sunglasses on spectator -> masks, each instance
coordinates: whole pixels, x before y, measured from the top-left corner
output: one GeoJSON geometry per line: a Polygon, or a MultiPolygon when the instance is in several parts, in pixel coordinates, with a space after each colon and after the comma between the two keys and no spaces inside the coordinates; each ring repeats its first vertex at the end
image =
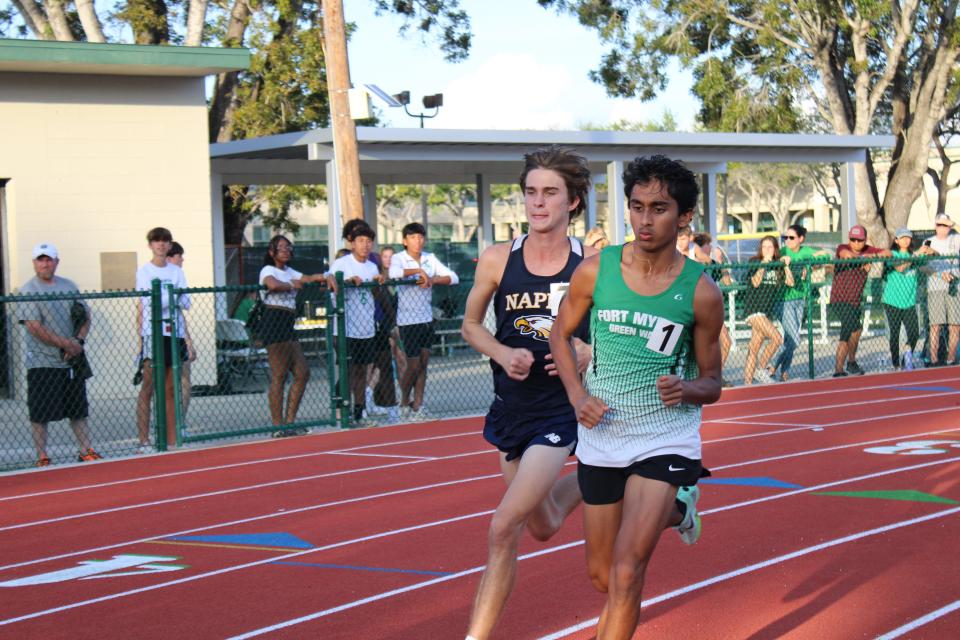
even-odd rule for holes
{"type": "Polygon", "coordinates": [[[944,224],[940,223],[939,223],[935,225],[939,227],[950,227],[951,225],[944,224]]]}
{"type": "Polygon", "coordinates": [[[849,242],[861,243],[865,243],[867,241],[864,239],[859,239],[851,238],[850,237],[849,242]]]}
{"type": "Polygon", "coordinates": [[[794,240],[798,239],[798,236],[794,235],[785,235],[782,237],[786,240],[794,240]]]}

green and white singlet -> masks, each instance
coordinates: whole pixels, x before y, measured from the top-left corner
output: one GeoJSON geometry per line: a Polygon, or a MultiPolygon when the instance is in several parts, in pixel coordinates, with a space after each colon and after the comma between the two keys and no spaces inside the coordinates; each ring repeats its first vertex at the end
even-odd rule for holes
{"type": "Polygon", "coordinates": [[[686,258],[681,272],[665,291],[653,296],[638,295],[628,287],[621,272],[621,251],[630,249],[623,246],[612,246],[601,251],[599,272],[595,283],[591,321],[593,357],[585,378],[585,387],[590,394],[603,400],[610,409],[593,429],[579,425],[576,456],[588,465],[620,468],[656,455],[678,454],[691,459],[701,459],[701,406],[683,404],[667,407],[660,399],[655,383],[660,376],[674,374],[688,380],[698,377],[692,342],[694,292],[704,269],[697,261],[686,258]]]}

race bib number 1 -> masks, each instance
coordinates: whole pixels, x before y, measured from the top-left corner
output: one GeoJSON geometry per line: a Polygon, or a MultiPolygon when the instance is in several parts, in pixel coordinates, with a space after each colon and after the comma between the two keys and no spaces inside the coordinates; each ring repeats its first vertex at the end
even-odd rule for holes
{"type": "Polygon", "coordinates": [[[658,318],[657,322],[651,332],[650,337],[647,343],[647,348],[665,355],[669,355],[673,353],[677,343],[683,330],[682,326],[678,324],[662,318],[658,318]]]}

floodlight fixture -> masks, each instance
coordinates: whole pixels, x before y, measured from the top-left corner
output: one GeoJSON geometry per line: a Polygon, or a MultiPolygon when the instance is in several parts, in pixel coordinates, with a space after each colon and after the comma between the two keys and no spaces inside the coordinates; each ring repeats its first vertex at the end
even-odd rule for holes
{"type": "Polygon", "coordinates": [[[438,116],[439,109],[443,104],[443,94],[439,93],[422,97],[422,103],[426,109],[434,109],[433,114],[421,113],[411,113],[407,106],[410,102],[410,91],[403,91],[392,96],[403,107],[406,114],[412,117],[420,119],[420,128],[424,128],[424,120],[438,116]]]}
{"type": "Polygon", "coordinates": [[[425,108],[438,108],[443,105],[443,94],[441,93],[423,97],[422,101],[425,108]]]}

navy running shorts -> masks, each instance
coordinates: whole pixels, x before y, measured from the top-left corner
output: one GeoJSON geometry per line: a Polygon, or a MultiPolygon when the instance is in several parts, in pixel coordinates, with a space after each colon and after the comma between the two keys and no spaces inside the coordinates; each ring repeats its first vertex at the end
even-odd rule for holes
{"type": "Polygon", "coordinates": [[[509,461],[520,458],[527,449],[534,445],[543,445],[553,447],[575,447],[577,436],[577,418],[572,408],[562,413],[548,416],[523,414],[508,409],[503,401],[497,398],[492,404],[486,416],[483,433],[485,440],[507,455],[505,460],[509,461]]]}
{"type": "Polygon", "coordinates": [[[593,466],[579,462],[577,470],[578,480],[584,502],[591,505],[603,505],[617,503],[623,499],[628,478],[635,475],[664,482],[676,486],[695,486],[700,478],[711,476],[710,471],[702,466],[701,461],[671,454],[654,456],[633,463],[623,468],[593,466]]]}

